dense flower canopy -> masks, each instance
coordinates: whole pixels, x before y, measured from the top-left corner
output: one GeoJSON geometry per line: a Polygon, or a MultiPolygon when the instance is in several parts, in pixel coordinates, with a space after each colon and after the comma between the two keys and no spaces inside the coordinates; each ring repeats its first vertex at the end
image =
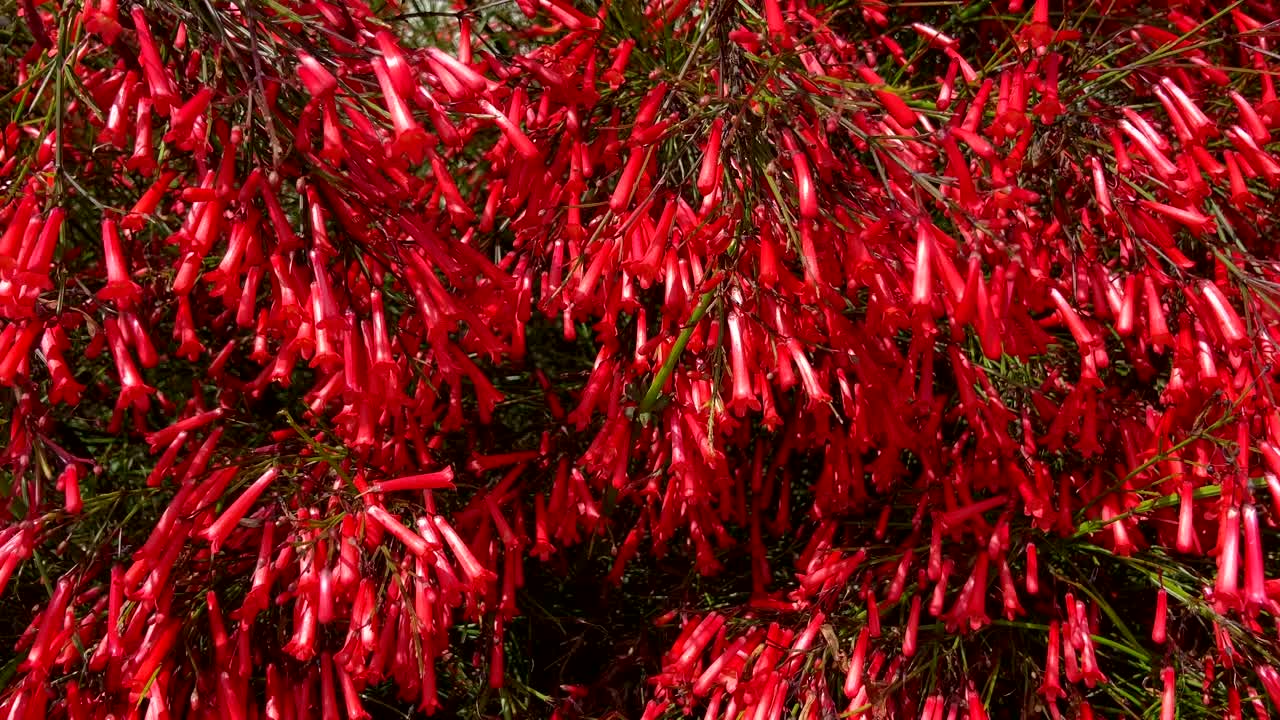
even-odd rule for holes
{"type": "Polygon", "coordinates": [[[1280,712],[1280,375],[1280,199],[1280,6],[1274,1],[522,0],[422,6],[377,0],[22,0],[0,34],[0,421],[0,610],[4,616],[0,718],[364,718],[372,716],[735,718],[1238,717],[1280,712]]]}

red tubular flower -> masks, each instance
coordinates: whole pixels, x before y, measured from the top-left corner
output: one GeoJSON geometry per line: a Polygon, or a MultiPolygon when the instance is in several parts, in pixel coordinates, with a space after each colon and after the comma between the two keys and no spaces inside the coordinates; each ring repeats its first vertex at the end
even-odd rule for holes
{"type": "Polygon", "coordinates": [[[43,324],[32,319],[22,323],[10,323],[6,329],[6,334],[12,342],[6,346],[5,339],[0,335],[0,365],[0,386],[12,386],[19,374],[26,375],[30,356],[30,350],[43,331],[43,324]]]}
{"type": "Polygon", "coordinates": [[[375,482],[373,487],[380,492],[389,492],[410,490],[454,489],[453,483],[454,473],[450,467],[439,471],[402,477],[394,479],[375,482]]]}
{"type": "Polygon", "coordinates": [[[1161,720],[1173,720],[1176,712],[1176,674],[1174,668],[1170,667],[1166,667],[1162,671],[1163,690],[1161,700],[1161,720]]]}
{"type": "Polygon", "coordinates": [[[61,207],[55,207],[45,220],[34,243],[26,242],[17,260],[17,282],[25,286],[23,293],[38,289],[47,289],[53,286],[49,277],[53,257],[60,235],[63,222],[67,212],[61,207]]]}
{"type": "Polygon", "coordinates": [[[911,24],[911,28],[932,46],[939,49],[954,47],[957,45],[957,41],[952,37],[945,34],[933,27],[924,23],[915,22],[911,24]]]}
{"type": "MultiPolygon", "coordinates": [[[[1171,180],[1180,173],[1178,167],[1167,158],[1161,150],[1158,143],[1152,136],[1140,131],[1130,119],[1124,119],[1119,122],[1119,127],[1137,146],[1156,172],[1162,179],[1171,180]]],[[[1167,145],[1167,140],[1160,143],[1167,145]]],[[[1159,140],[1160,135],[1153,136],[1159,140]]],[[[1131,119],[1137,119],[1136,115],[1131,119]]]]}
{"type": "Polygon", "coordinates": [[[137,172],[145,176],[149,176],[154,173],[157,168],[153,149],[151,115],[153,103],[149,97],[138,100],[134,126],[136,132],[132,156],[125,162],[126,169],[137,172]]]}
{"type": "Polygon", "coordinates": [[[1087,687],[1091,688],[1109,682],[1098,666],[1092,638],[1086,627],[1083,633],[1080,667],[1080,675],[1087,687]]]}
{"type": "Polygon", "coordinates": [[[387,108],[395,134],[395,138],[392,148],[394,152],[405,155],[413,162],[418,162],[424,157],[431,144],[429,137],[413,117],[401,94],[396,90],[385,62],[380,58],[374,58],[370,62],[380,84],[384,102],[387,108]]]}
{"type": "Polygon", "coordinates": [[[1166,76],[1160,79],[1160,83],[1168,93],[1192,131],[1194,139],[1201,141],[1217,136],[1219,132],[1216,126],[1172,78],[1166,76]]]}
{"type": "Polygon", "coordinates": [[[78,401],[81,393],[85,390],[85,386],[76,381],[65,359],[64,352],[70,348],[70,341],[60,326],[54,326],[46,329],[41,342],[41,348],[53,385],[49,392],[49,402],[61,402],[74,406],[78,401]]]}
{"type": "Polygon", "coordinates": [[[146,435],[147,445],[151,445],[151,452],[154,452],[174,441],[178,434],[202,428],[223,416],[225,412],[220,406],[215,408],[191,415],[163,429],[146,435]]]}
{"type": "Polygon", "coordinates": [[[1239,126],[1234,125],[1225,132],[1228,138],[1241,156],[1252,170],[1266,178],[1270,186],[1275,187],[1280,184],[1280,164],[1270,154],[1263,150],[1245,130],[1239,126]]]}
{"type": "Polygon", "coordinates": [[[216,553],[254,503],[279,475],[279,470],[273,467],[264,472],[261,476],[248,486],[243,493],[224,510],[222,514],[202,531],[198,534],[210,543],[212,552],[216,553]]]}
{"type": "MultiPolygon", "coordinates": [[[[1272,666],[1268,664],[1263,664],[1256,668],[1257,674],[1263,685],[1263,687],[1274,706],[1280,706],[1280,671],[1278,671],[1272,666]]],[[[1249,694],[1256,696],[1258,695],[1251,690],[1249,694]]]]}
{"type": "Polygon", "coordinates": [[[631,149],[629,156],[609,201],[609,208],[616,213],[620,213],[626,210],[630,205],[635,188],[645,161],[647,150],[641,147],[636,147],[631,149]]]}
{"type": "Polygon", "coordinates": [[[1054,288],[1050,292],[1050,296],[1068,329],[1082,351],[1088,351],[1095,347],[1095,337],[1058,289],[1054,288]]]}
{"type": "Polygon", "coordinates": [[[436,152],[425,151],[429,158],[434,179],[438,184],[441,193],[445,199],[446,207],[454,223],[463,228],[475,221],[476,217],[473,211],[462,197],[452,177],[440,156],[436,152]]]}
{"type": "Polygon", "coordinates": [[[172,79],[161,58],[148,24],[142,6],[136,5],[131,8],[130,13],[137,36],[141,56],[140,61],[150,89],[151,100],[156,111],[163,116],[167,116],[171,107],[176,106],[177,98],[172,83],[172,79]]]}
{"type": "Polygon", "coordinates": [[[126,406],[138,404],[147,405],[146,396],[154,393],[155,389],[145,384],[126,348],[121,330],[115,318],[109,318],[103,323],[108,345],[121,382],[120,404],[126,406]]]}
{"type": "Polygon", "coordinates": [[[155,212],[173,180],[178,177],[179,173],[170,169],[161,173],[159,177],[138,200],[121,223],[121,227],[130,231],[136,231],[142,229],[146,222],[148,216],[155,212]]]}
{"type": "Polygon", "coordinates": [[[748,368],[747,349],[744,343],[743,328],[743,320],[741,314],[735,310],[730,315],[728,322],[730,341],[730,359],[733,387],[729,408],[739,415],[748,410],[760,410],[760,405],[758,399],[752,387],[751,374],[748,368]]]}
{"type": "Polygon", "coordinates": [[[890,115],[896,123],[904,129],[909,129],[915,126],[919,119],[917,114],[898,94],[889,90],[873,90],[874,94],[880,103],[890,115]]]}
{"type": "Polygon", "coordinates": [[[816,194],[807,156],[798,148],[792,151],[792,158],[793,170],[797,189],[799,213],[802,218],[809,219],[817,218],[819,214],[816,194]]]}
{"type": "Polygon", "coordinates": [[[7,226],[4,232],[0,237],[0,271],[8,271],[19,265],[18,259],[21,251],[25,248],[24,240],[36,220],[37,202],[33,195],[27,195],[20,201],[7,221],[7,226]]]}
{"type": "Polygon", "coordinates": [[[190,99],[171,114],[169,130],[164,137],[164,142],[176,142],[180,146],[184,143],[190,142],[196,122],[204,114],[213,98],[213,90],[208,87],[203,87],[190,99]]]}
{"type": "Polygon", "coordinates": [[[135,93],[137,83],[136,74],[132,71],[127,71],[118,94],[108,110],[107,119],[98,137],[100,143],[117,147],[122,147],[126,139],[126,131],[124,125],[127,121],[127,113],[134,107],[137,100],[135,93]]]}
{"type": "Polygon", "coordinates": [[[1041,99],[1032,110],[1039,118],[1041,122],[1046,124],[1051,123],[1067,109],[1061,103],[1059,97],[1059,72],[1062,56],[1056,52],[1048,55],[1045,59],[1043,64],[1045,76],[1043,82],[1041,99]]]}
{"type": "Polygon", "coordinates": [[[1094,192],[1098,205],[1104,216],[1109,218],[1115,214],[1103,169],[1101,161],[1095,156],[1091,156],[1088,160],[1091,170],[1094,192]]]}
{"type": "Polygon", "coordinates": [[[1162,586],[1157,593],[1157,599],[1151,635],[1152,641],[1158,644],[1162,644],[1166,641],[1167,605],[1168,601],[1166,589],[1162,586]]]}
{"type": "Polygon", "coordinates": [[[1206,304],[1213,314],[1217,330],[1226,341],[1228,346],[1233,349],[1241,349],[1249,345],[1249,338],[1245,330],[1243,322],[1217,284],[1209,280],[1202,280],[1200,286],[1201,294],[1206,304]]]}
{"type": "Polygon", "coordinates": [[[1231,90],[1228,95],[1235,105],[1240,115],[1240,126],[1247,130],[1250,137],[1260,146],[1270,142],[1270,131],[1253,106],[1238,92],[1231,90]]]}
{"type": "Polygon", "coordinates": [[[440,68],[450,75],[473,96],[488,93],[491,89],[490,82],[468,65],[438,48],[431,47],[426,49],[426,54],[430,61],[434,61],[436,67],[440,68]]]}
{"type": "Polygon", "coordinates": [[[336,79],[317,59],[302,50],[298,50],[296,54],[299,64],[297,71],[299,78],[313,98],[320,100],[329,98],[338,89],[338,83],[336,79]]]}
{"type": "Polygon", "coordinates": [[[908,623],[904,635],[902,652],[905,657],[909,658],[914,656],[917,648],[917,639],[921,606],[921,597],[917,594],[913,594],[911,600],[908,618],[908,623]]]}
{"type": "Polygon", "coordinates": [[[34,548],[36,540],[36,525],[25,525],[19,529],[12,529],[7,539],[0,544],[0,557],[4,557],[0,564],[0,594],[3,592],[19,563],[30,557],[34,548]]]}
{"type": "Polygon", "coordinates": [[[721,166],[721,147],[723,139],[723,119],[718,117],[713,120],[709,130],[707,142],[703,150],[702,160],[696,184],[698,191],[705,196],[710,194],[719,183],[723,172],[721,166]]]}
{"type": "Polygon", "coordinates": [[[1230,188],[1230,201],[1238,210],[1243,210],[1257,204],[1257,197],[1250,191],[1242,174],[1237,152],[1228,151],[1224,153],[1230,188]]]}
{"type": "Polygon", "coordinates": [[[1144,207],[1177,222],[1193,232],[1204,233],[1214,232],[1216,225],[1213,219],[1193,209],[1181,208],[1143,199],[1139,203],[1144,207]]]}
{"type": "Polygon", "coordinates": [[[85,10],[85,29],[89,32],[99,35],[105,44],[112,45],[122,30],[118,16],[118,3],[114,0],[102,0],[96,8],[87,3],[85,10]]]}
{"type": "Polygon", "coordinates": [[[935,262],[934,258],[937,252],[932,225],[927,220],[919,220],[916,224],[916,247],[915,266],[912,293],[912,303],[918,311],[927,310],[931,306],[933,298],[932,287],[932,272],[935,262]]]}
{"type": "Polygon", "coordinates": [[[764,0],[764,14],[769,38],[774,42],[785,48],[790,46],[790,35],[783,17],[779,0],[764,0]]]}
{"type": "Polygon", "coordinates": [[[315,657],[315,651],[317,627],[317,616],[314,606],[309,597],[301,597],[294,602],[294,617],[293,622],[294,632],[289,642],[282,649],[300,662],[306,663],[315,657]]]}
{"type": "Polygon", "coordinates": [[[543,452],[539,450],[529,450],[487,455],[473,454],[466,463],[466,468],[469,472],[479,475],[497,469],[510,466],[519,466],[512,471],[515,475],[508,475],[496,491],[504,489],[508,485],[510,480],[519,474],[527,464],[544,456],[543,452]]]}
{"type": "Polygon", "coordinates": [[[58,478],[58,484],[63,490],[63,509],[67,511],[69,515],[78,515],[84,505],[79,490],[79,480],[83,471],[80,465],[73,462],[66,467],[58,478]]]}
{"type": "Polygon", "coordinates": [[[487,584],[497,579],[497,575],[480,564],[470,549],[453,528],[442,516],[436,515],[429,518],[448,545],[462,569],[473,591],[479,591],[487,584]]]}
{"type": "Polygon", "coordinates": [[[1179,487],[1179,517],[1177,529],[1177,537],[1175,546],[1180,552],[1189,553],[1194,551],[1197,546],[1194,527],[1194,502],[1193,495],[1194,487],[1189,480],[1184,480],[1179,487]]]}
{"type": "Polygon", "coordinates": [[[1217,552],[1217,571],[1214,590],[1214,602],[1219,607],[1225,608],[1237,605],[1240,599],[1238,593],[1239,572],[1240,510],[1232,504],[1223,508],[1219,525],[1217,552]]]}
{"type": "Polygon", "coordinates": [[[107,285],[96,294],[100,299],[114,301],[126,308],[141,299],[141,289],[130,277],[124,259],[118,230],[115,221],[104,216],[102,223],[102,238],[107,275],[107,285]]]}
{"type": "Polygon", "coordinates": [[[342,693],[345,713],[348,720],[367,720],[371,716],[364,707],[360,696],[360,692],[352,675],[339,666],[335,666],[334,670],[342,693]]]}
{"type": "Polygon", "coordinates": [[[550,543],[545,496],[540,494],[535,497],[535,541],[530,553],[541,560],[546,561],[554,552],[554,546],[550,543]]]}
{"type": "Polygon", "coordinates": [[[643,129],[653,124],[662,108],[665,99],[670,89],[670,84],[664,81],[655,84],[651,90],[644,96],[639,105],[634,120],[634,128],[643,129]]]}
{"type": "Polygon", "coordinates": [[[540,157],[540,152],[534,144],[522,130],[504,113],[485,98],[478,101],[480,105],[496,122],[506,138],[522,157],[528,160],[534,160],[540,157]]]}
{"type": "Polygon", "coordinates": [[[617,90],[624,83],[624,73],[629,63],[631,55],[636,45],[636,39],[627,38],[621,41],[615,49],[612,62],[607,70],[601,74],[600,79],[609,85],[613,90],[617,90]]]}
{"type": "Polygon", "coordinates": [[[61,631],[66,620],[66,610],[70,601],[73,587],[71,578],[65,576],[60,578],[42,615],[38,631],[25,660],[18,666],[21,671],[34,671],[39,677],[47,674],[54,660],[54,656],[59,650],[53,646],[54,639],[61,631]]]}
{"type": "Polygon", "coordinates": [[[947,158],[947,173],[952,177],[956,178],[958,199],[963,206],[976,209],[979,203],[977,191],[970,170],[956,141],[951,135],[947,135],[942,140],[943,149],[947,158]]]}
{"type": "Polygon", "coordinates": [[[1245,588],[1243,601],[1246,612],[1253,613],[1261,609],[1273,609],[1275,605],[1266,592],[1266,573],[1264,563],[1264,555],[1257,508],[1253,503],[1245,503],[1242,514],[1244,539],[1244,570],[1245,588]]]}
{"type": "Polygon", "coordinates": [[[855,641],[847,674],[844,682],[843,691],[848,698],[854,699],[864,687],[863,681],[867,649],[871,631],[865,625],[860,631],[855,641]]]}
{"type": "Polygon", "coordinates": [[[147,478],[146,483],[148,487],[157,487],[164,478],[168,476],[169,471],[172,467],[188,436],[186,432],[182,432],[177,435],[158,461],[147,478]]]}

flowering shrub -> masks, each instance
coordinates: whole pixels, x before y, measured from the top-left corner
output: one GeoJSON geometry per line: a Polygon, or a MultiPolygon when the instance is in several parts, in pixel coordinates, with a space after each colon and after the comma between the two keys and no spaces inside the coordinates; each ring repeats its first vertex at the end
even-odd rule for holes
{"type": "Polygon", "coordinates": [[[364,718],[400,710],[474,717],[951,718],[1257,715],[1280,711],[1280,537],[1280,405],[1276,401],[1280,208],[1279,5],[1262,0],[1235,3],[1011,0],[930,3],[689,0],[522,0],[445,8],[347,0],[21,2],[5,33],[0,80],[0,373],[7,444],[0,458],[0,597],[15,652],[1,670],[3,718],[364,718]]]}

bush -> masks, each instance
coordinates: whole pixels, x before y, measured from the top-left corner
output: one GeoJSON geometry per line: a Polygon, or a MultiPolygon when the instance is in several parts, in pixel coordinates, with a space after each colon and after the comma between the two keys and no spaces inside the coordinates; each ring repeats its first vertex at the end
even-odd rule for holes
{"type": "Polygon", "coordinates": [[[133,4],[20,0],[1,27],[0,378],[8,443],[0,458],[0,603],[13,653],[0,672],[3,718],[505,717],[910,718],[1213,716],[1279,711],[1280,442],[1276,358],[1280,161],[1276,2],[836,2],[681,0],[396,5],[392,0],[182,0],[133,4]]]}

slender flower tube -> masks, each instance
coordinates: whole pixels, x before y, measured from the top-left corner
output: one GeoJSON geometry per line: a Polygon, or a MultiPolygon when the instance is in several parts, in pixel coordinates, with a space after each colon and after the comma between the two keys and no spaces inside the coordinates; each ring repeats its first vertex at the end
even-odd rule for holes
{"type": "Polygon", "coordinates": [[[1160,177],[1167,180],[1176,177],[1180,172],[1177,166],[1168,159],[1151,137],[1141,131],[1128,119],[1119,121],[1119,127],[1134,143],[1151,164],[1153,168],[1160,177]]]}
{"type": "Polygon", "coordinates": [[[1167,637],[1167,633],[1166,629],[1168,610],[1167,611],[1168,597],[1166,589],[1162,586],[1158,591],[1155,611],[1151,635],[1152,641],[1158,644],[1163,644],[1167,637]]]}
{"type": "Polygon", "coordinates": [[[1049,623],[1047,652],[1044,676],[1039,692],[1049,703],[1066,696],[1060,684],[1060,672],[1059,668],[1060,656],[1059,652],[1060,644],[1060,630],[1058,621],[1054,620],[1049,623]]]}
{"type": "Polygon", "coordinates": [[[381,492],[389,492],[410,490],[454,489],[453,481],[454,475],[452,468],[445,468],[438,471],[428,473],[406,476],[394,479],[385,480],[374,483],[374,488],[381,492]]]}
{"type": "Polygon", "coordinates": [[[317,100],[323,100],[332,96],[338,88],[338,83],[336,79],[316,58],[302,50],[298,50],[296,56],[299,62],[297,70],[298,76],[312,97],[317,100]]]}
{"type": "Polygon", "coordinates": [[[199,534],[210,543],[212,552],[216,553],[251,507],[279,475],[279,468],[273,467],[267,470],[244,491],[222,514],[199,534]]]}
{"type": "Polygon", "coordinates": [[[1262,145],[1270,143],[1270,132],[1252,105],[1238,92],[1231,90],[1228,94],[1240,114],[1240,126],[1246,130],[1255,143],[1262,145]]]}
{"type": "Polygon", "coordinates": [[[1224,153],[1229,183],[1231,203],[1239,210],[1243,210],[1257,204],[1257,198],[1249,189],[1242,173],[1238,154],[1232,150],[1224,153]]]}
{"type": "Polygon", "coordinates": [[[1182,208],[1143,199],[1139,203],[1144,207],[1177,222],[1193,232],[1204,233],[1212,233],[1217,226],[1213,219],[1194,209],[1188,208],[1182,208]]]}
{"type": "Polygon", "coordinates": [[[817,198],[808,159],[804,152],[798,148],[792,152],[792,160],[794,176],[796,180],[799,212],[801,217],[807,219],[817,218],[819,214],[817,198]]]}
{"type": "Polygon", "coordinates": [[[177,106],[177,98],[170,76],[163,63],[141,5],[134,5],[130,11],[137,37],[142,68],[150,89],[151,100],[156,111],[163,116],[167,116],[171,107],[177,106]]]}
{"type": "Polygon", "coordinates": [[[1266,574],[1258,509],[1253,503],[1246,503],[1243,508],[1242,519],[1244,539],[1244,578],[1245,582],[1244,605],[1247,612],[1251,614],[1259,610],[1275,607],[1266,590],[1266,574]]]}
{"type": "Polygon", "coordinates": [[[1163,691],[1161,698],[1161,707],[1160,720],[1174,720],[1176,711],[1176,674],[1173,667],[1167,667],[1162,670],[1163,691]]]}
{"type": "Polygon", "coordinates": [[[760,407],[758,399],[752,387],[752,375],[748,367],[747,352],[743,329],[743,319],[739,310],[735,309],[730,312],[728,322],[730,359],[733,385],[732,398],[729,404],[730,408],[739,413],[748,410],[758,410],[760,407]]]}
{"type": "Polygon", "coordinates": [[[636,147],[631,149],[629,156],[609,201],[609,209],[618,214],[625,211],[630,204],[635,188],[645,161],[646,149],[642,147],[636,147]]]}
{"type": "Polygon", "coordinates": [[[49,601],[44,610],[37,633],[26,658],[19,667],[20,670],[33,671],[40,675],[46,674],[60,649],[54,647],[54,640],[62,630],[73,587],[71,578],[65,576],[60,578],[49,601]]]}
{"type": "Polygon", "coordinates": [[[120,327],[116,318],[107,318],[104,322],[104,328],[114,364],[120,377],[121,389],[119,404],[126,406],[141,403],[145,404],[147,396],[155,392],[155,389],[145,384],[125,346],[125,341],[120,327]]]}
{"type": "Polygon", "coordinates": [[[126,307],[141,300],[141,287],[130,278],[123,255],[119,233],[115,221],[105,216],[102,221],[102,238],[108,283],[97,295],[100,299],[114,301],[126,307]]]}
{"type": "Polygon", "coordinates": [[[47,289],[53,287],[49,276],[53,257],[66,215],[65,208],[55,207],[49,214],[42,226],[35,243],[28,245],[18,259],[19,272],[17,276],[19,281],[32,288],[47,289]]]}
{"type": "Polygon", "coordinates": [[[1026,574],[1025,589],[1028,594],[1033,595],[1038,594],[1039,586],[1038,560],[1037,549],[1035,543],[1028,543],[1026,549],[1026,574]]]}
{"type": "MultiPolygon", "coordinates": [[[[1215,282],[1206,279],[1200,282],[1201,295],[1213,314],[1216,326],[1229,346],[1234,349],[1241,349],[1247,347],[1250,341],[1245,329],[1243,322],[1225,295],[1215,282]]],[[[1208,317],[1201,320],[1207,323],[1208,317]]]]}
{"type": "Polygon", "coordinates": [[[908,623],[904,635],[902,652],[904,657],[910,658],[915,655],[917,647],[917,637],[918,633],[921,607],[921,596],[918,594],[913,594],[911,600],[908,618],[908,623]]]}
{"type": "Polygon", "coordinates": [[[724,122],[722,118],[718,117],[713,120],[708,133],[708,139],[703,151],[703,155],[696,184],[699,192],[703,195],[709,195],[718,184],[723,173],[721,166],[721,146],[723,138],[723,128],[724,122]]]}
{"type": "Polygon", "coordinates": [[[18,204],[16,209],[9,219],[4,232],[0,237],[0,271],[8,270],[18,264],[18,259],[23,239],[36,215],[37,207],[37,201],[34,195],[26,195],[18,204]]]}
{"type": "Polygon", "coordinates": [[[528,160],[536,160],[540,155],[539,150],[524,132],[504,113],[486,99],[480,99],[478,104],[493,118],[506,138],[522,157],[528,160]]]}
{"type": "Polygon", "coordinates": [[[1217,570],[1214,592],[1214,602],[1221,607],[1234,607],[1238,601],[1240,526],[1240,509],[1232,504],[1223,509],[1219,527],[1217,570]]]}
{"type": "Polygon", "coordinates": [[[937,251],[932,224],[923,219],[916,222],[916,249],[915,264],[912,294],[912,304],[918,309],[928,309],[933,302],[932,274],[934,262],[934,257],[937,251]]]}
{"type": "Polygon", "coordinates": [[[448,545],[468,579],[471,589],[478,591],[487,584],[497,579],[496,574],[484,567],[475,557],[471,550],[447,521],[441,515],[435,515],[430,518],[438,531],[448,545]]]}
{"type": "Polygon", "coordinates": [[[490,82],[471,67],[438,48],[430,47],[426,49],[427,56],[433,60],[441,66],[472,94],[481,94],[490,90],[490,82]]]}
{"type": "Polygon", "coordinates": [[[197,120],[205,113],[213,98],[213,89],[207,86],[202,88],[184,104],[171,113],[169,130],[163,138],[166,143],[174,142],[180,145],[191,142],[197,120]]]}
{"type": "Polygon", "coordinates": [[[870,638],[870,629],[865,625],[860,631],[855,641],[849,666],[843,686],[843,690],[846,696],[852,699],[856,697],[863,688],[863,684],[866,655],[870,638]]]}
{"type": "Polygon", "coordinates": [[[386,65],[382,58],[373,58],[370,62],[379,82],[385,104],[389,113],[395,135],[393,150],[406,155],[414,162],[420,161],[431,144],[430,138],[412,115],[401,94],[396,90],[386,65]]]}

